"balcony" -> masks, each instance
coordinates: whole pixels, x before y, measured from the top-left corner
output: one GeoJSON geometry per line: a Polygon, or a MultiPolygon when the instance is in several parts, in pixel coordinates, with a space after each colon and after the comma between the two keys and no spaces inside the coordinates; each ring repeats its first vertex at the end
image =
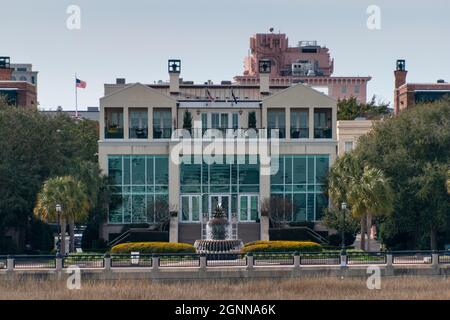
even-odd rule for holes
{"type": "Polygon", "coordinates": [[[291,139],[308,139],[309,137],[309,128],[291,128],[291,139]]]}
{"type": "Polygon", "coordinates": [[[332,139],[332,128],[315,128],[314,131],[314,138],[317,139],[332,139]]]}
{"type": "Polygon", "coordinates": [[[153,131],[153,139],[170,139],[172,135],[172,128],[154,128],[153,131]]]}
{"type": "Polygon", "coordinates": [[[130,128],[129,131],[129,138],[132,139],[147,139],[148,137],[148,129],[146,128],[130,128]]]}
{"type": "Polygon", "coordinates": [[[123,139],[124,137],[124,132],[123,128],[116,125],[112,125],[110,126],[105,128],[105,138],[108,139],[123,139]]]}

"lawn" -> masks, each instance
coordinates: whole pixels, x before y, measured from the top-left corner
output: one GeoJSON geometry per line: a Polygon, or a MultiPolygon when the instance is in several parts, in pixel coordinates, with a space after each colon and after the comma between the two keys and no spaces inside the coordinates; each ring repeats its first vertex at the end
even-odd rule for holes
{"type": "Polygon", "coordinates": [[[147,300],[160,299],[190,299],[194,300],[211,299],[217,300],[244,299],[256,300],[263,299],[382,299],[450,299],[450,279],[439,277],[383,277],[381,284],[381,290],[367,290],[365,278],[302,278],[278,280],[274,279],[239,280],[218,280],[157,282],[150,280],[82,281],[80,290],[67,290],[65,280],[57,281],[26,279],[11,281],[0,281],[0,299],[61,299],[65,300],[72,299],[102,300],[119,299],[143,299],[147,300]]]}

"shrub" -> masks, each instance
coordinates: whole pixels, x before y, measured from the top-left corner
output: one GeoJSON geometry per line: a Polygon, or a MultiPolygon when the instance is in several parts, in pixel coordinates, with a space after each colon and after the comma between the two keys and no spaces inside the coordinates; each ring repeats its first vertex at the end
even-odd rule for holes
{"type": "Polygon", "coordinates": [[[296,252],[294,251],[303,252],[317,252],[322,250],[322,246],[318,243],[306,241],[305,242],[295,241],[254,241],[256,242],[247,243],[242,250],[242,253],[257,252],[296,252]]]}
{"type": "Polygon", "coordinates": [[[155,242],[136,242],[134,243],[125,243],[114,246],[111,250],[111,253],[120,254],[128,254],[132,252],[138,252],[143,254],[160,253],[195,253],[196,251],[193,245],[189,244],[181,243],[155,242]]]}

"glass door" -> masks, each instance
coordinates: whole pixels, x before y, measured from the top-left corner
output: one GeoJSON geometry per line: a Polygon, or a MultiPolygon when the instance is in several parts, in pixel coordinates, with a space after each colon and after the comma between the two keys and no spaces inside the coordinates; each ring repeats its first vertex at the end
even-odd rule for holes
{"type": "Polygon", "coordinates": [[[211,218],[216,209],[219,205],[223,208],[227,215],[228,220],[230,220],[230,195],[211,195],[210,198],[210,216],[211,218]]]}
{"type": "Polygon", "coordinates": [[[259,197],[256,195],[240,195],[239,198],[239,221],[242,222],[254,222],[259,218],[258,211],[258,203],[259,197]]]}
{"type": "Polygon", "coordinates": [[[181,196],[181,221],[184,222],[199,222],[200,220],[200,196],[196,195],[185,195],[181,196]]]}

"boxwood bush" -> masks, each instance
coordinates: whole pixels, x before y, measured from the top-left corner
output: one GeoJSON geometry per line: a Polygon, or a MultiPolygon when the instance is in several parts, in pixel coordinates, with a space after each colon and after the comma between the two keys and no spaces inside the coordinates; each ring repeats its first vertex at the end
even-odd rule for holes
{"type": "Polygon", "coordinates": [[[142,254],[163,253],[195,253],[196,251],[193,245],[189,244],[181,243],[155,242],[134,242],[132,243],[125,243],[114,246],[111,250],[111,253],[116,254],[128,254],[132,252],[138,252],[142,254]]]}
{"type": "Polygon", "coordinates": [[[242,253],[257,252],[296,252],[294,251],[303,252],[319,252],[322,250],[322,246],[318,243],[306,241],[254,241],[256,242],[247,243],[242,249],[242,253]]]}

